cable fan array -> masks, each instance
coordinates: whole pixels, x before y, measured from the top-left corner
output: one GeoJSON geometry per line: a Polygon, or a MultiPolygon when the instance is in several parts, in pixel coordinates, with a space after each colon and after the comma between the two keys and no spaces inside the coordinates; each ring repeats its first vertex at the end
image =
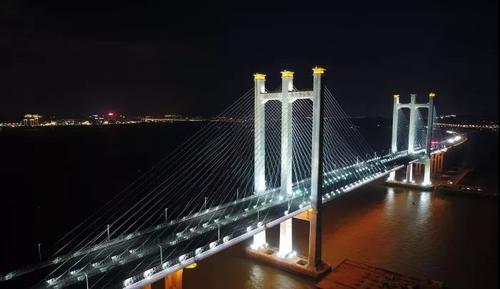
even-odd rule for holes
{"type": "MultiPolygon", "coordinates": [[[[281,102],[269,100],[265,109],[265,144],[266,192],[254,194],[254,92],[250,89],[226,110],[142,175],[91,216],[78,225],[59,240],[53,258],[37,265],[45,277],[38,287],[63,287],[91,278],[91,288],[109,288],[126,286],[150,276],[155,273],[182,267],[183,263],[246,234],[250,234],[270,222],[309,206],[310,192],[312,134],[312,102],[308,100],[297,100],[293,103],[292,116],[293,121],[292,156],[292,192],[283,193],[280,189],[281,157],[281,102]]],[[[323,182],[323,203],[376,178],[384,176],[389,170],[401,165],[398,160],[415,157],[402,153],[377,155],[339,104],[330,90],[326,86],[324,91],[323,182]]],[[[408,122],[404,109],[399,109],[398,150],[406,151],[408,147],[408,122]]],[[[425,148],[426,141],[425,118],[416,113],[415,142],[416,149],[425,148]]],[[[441,131],[434,130],[436,138],[441,131]]]]}

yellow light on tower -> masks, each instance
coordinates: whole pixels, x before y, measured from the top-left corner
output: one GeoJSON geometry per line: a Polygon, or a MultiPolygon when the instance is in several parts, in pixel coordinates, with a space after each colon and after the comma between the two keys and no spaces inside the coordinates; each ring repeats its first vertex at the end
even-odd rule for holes
{"type": "Polygon", "coordinates": [[[287,77],[293,77],[294,73],[294,72],[286,70],[282,71],[281,72],[282,78],[287,77]]]}
{"type": "Polygon", "coordinates": [[[193,262],[195,263],[191,263],[191,264],[185,267],[188,269],[193,269],[197,267],[197,263],[193,262]]]}
{"type": "Polygon", "coordinates": [[[265,74],[256,73],[252,76],[254,76],[254,80],[265,80],[266,76],[265,74]]]}
{"type": "Polygon", "coordinates": [[[429,95],[429,97],[435,97],[436,95],[434,92],[430,92],[429,95]]]}
{"type": "Polygon", "coordinates": [[[317,66],[312,69],[313,70],[313,74],[325,74],[323,73],[327,70],[325,68],[319,67],[317,66]]]}
{"type": "Polygon", "coordinates": [[[394,98],[398,98],[401,96],[398,94],[394,94],[393,96],[394,98]]]}

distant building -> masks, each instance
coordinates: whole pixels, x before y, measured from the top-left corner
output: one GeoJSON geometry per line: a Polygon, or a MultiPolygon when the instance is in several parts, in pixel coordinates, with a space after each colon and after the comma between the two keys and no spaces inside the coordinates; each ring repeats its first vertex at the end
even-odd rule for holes
{"type": "Polygon", "coordinates": [[[103,116],[99,115],[95,114],[97,115],[93,115],[89,116],[90,120],[91,120],[90,122],[95,125],[102,125],[104,122],[105,121],[103,116]]]}
{"type": "Polygon", "coordinates": [[[23,125],[26,126],[34,127],[35,126],[39,126],[40,124],[40,120],[42,117],[41,115],[35,114],[25,114],[23,120],[23,125]]]}

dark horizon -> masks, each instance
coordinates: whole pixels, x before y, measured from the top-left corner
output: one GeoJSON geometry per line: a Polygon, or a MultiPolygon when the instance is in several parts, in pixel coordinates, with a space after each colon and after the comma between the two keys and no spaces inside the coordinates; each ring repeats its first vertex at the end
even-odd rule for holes
{"type": "Polygon", "coordinates": [[[260,72],[268,75],[268,89],[279,87],[280,69],[295,70],[295,82],[298,89],[311,87],[311,68],[317,64],[326,67],[326,83],[350,116],[391,116],[392,94],[400,93],[404,102],[413,93],[417,93],[420,101],[424,101],[428,92],[435,90],[438,113],[483,116],[498,120],[498,5],[496,1],[482,1],[471,3],[382,3],[358,5],[345,3],[318,5],[313,9],[303,2],[291,3],[286,7],[257,3],[245,10],[227,10],[228,6],[211,3],[209,7],[165,4],[158,1],[148,1],[137,5],[118,2],[96,5],[56,1],[46,4],[31,2],[5,1],[0,6],[2,25],[0,36],[1,60],[0,76],[4,80],[1,87],[0,120],[18,119],[25,113],[59,116],[101,114],[110,111],[122,112],[126,115],[157,114],[177,114],[214,116],[253,86],[252,73],[260,72]]]}

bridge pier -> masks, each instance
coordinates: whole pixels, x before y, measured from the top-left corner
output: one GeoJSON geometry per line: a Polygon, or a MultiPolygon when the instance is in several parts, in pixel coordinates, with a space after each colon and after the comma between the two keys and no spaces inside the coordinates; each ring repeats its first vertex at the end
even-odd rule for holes
{"type": "Polygon", "coordinates": [[[141,289],[182,289],[183,287],[183,269],[181,269],[177,271],[156,282],[147,285],[142,287],[141,289]]]}
{"type": "Polygon", "coordinates": [[[413,174],[413,165],[414,164],[410,163],[406,166],[406,173],[405,182],[410,183],[414,183],[413,174]]]}
{"type": "Polygon", "coordinates": [[[258,233],[253,236],[253,239],[252,248],[256,250],[257,249],[259,249],[267,247],[266,235],[266,231],[264,229],[263,231],[258,233]]]}
{"type": "Polygon", "coordinates": [[[164,289],[182,289],[183,279],[183,270],[181,269],[171,274],[164,278],[164,289]]]}
{"type": "Polygon", "coordinates": [[[281,257],[286,257],[290,255],[293,251],[292,246],[293,237],[292,230],[292,218],[290,218],[280,223],[280,232],[279,247],[278,256],[281,257]]]}
{"type": "Polygon", "coordinates": [[[428,186],[432,185],[431,178],[431,161],[428,157],[424,159],[424,176],[423,180],[422,185],[426,185],[428,186]]]}
{"type": "Polygon", "coordinates": [[[431,164],[432,170],[434,173],[434,174],[442,172],[444,167],[444,152],[440,152],[433,155],[432,154],[431,160],[431,164]]]}

